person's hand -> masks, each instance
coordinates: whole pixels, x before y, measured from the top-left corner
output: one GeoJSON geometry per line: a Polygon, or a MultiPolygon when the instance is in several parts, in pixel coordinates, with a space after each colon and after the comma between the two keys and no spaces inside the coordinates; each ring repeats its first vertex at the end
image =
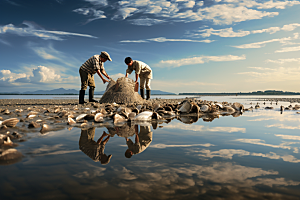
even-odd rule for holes
{"type": "Polygon", "coordinates": [[[109,75],[107,78],[110,79],[109,75]]]}
{"type": "Polygon", "coordinates": [[[108,81],[109,80],[103,79],[103,84],[105,84],[106,82],[110,82],[108,81]]]}

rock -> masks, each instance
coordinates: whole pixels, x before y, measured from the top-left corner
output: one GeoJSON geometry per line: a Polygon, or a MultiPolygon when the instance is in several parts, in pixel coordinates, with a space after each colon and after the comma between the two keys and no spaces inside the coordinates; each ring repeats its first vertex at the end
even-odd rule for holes
{"type": "Polygon", "coordinates": [[[16,125],[19,121],[19,119],[15,118],[9,118],[11,119],[4,120],[2,123],[2,125],[4,125],[8,127],[15,127],[16,125]]]}
{"type": "Polygon", "coordinates": [[[41,126],[39,124],[33,121],[29,123],[28,128],[38,128],[41,126]]]}

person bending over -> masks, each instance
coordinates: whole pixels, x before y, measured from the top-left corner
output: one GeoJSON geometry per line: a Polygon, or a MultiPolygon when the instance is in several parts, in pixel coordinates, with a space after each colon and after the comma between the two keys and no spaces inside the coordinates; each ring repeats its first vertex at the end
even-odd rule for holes
{"type": "Polygon", "coordinates": [[[110,78],[106,72],[104,66],[104,64],[107,60],[112,61],[109,54],[107,52],[103,51],[102,51],[100,55],[95,55],[90,58],[80,67],[79,72],[81,80],[81,89],[79,95],[79,104],[83,104],[87,102],[84,101],[85,90],[87,89],[87,86],[89,86],[89,102],[97,102],[94,98],[95,83],[94,78],[94,74],[97,73],[102,80],[104,84],[109,81],[102,76],[102,73],[106,78],[110,79],[110,78]]]}
{"type": "Polygon", "coordinates": [[[150,99],[151,92],[150,81],[153,77],[152,74],[152,70],[148,65],[141,61],[134,60],[133,61],[131,57],[126,57],[125,60],[126,65],[128,66],[125,77],[128,77],[128,74],[131,74],[133,71],[134,69],[135,73],[135,79],[136,84],[138,82],[138,78],[140,78],[140,94],[143,99],[145,98],[144,95],[144,90],[146,86],[146,100],[150,99]]]}

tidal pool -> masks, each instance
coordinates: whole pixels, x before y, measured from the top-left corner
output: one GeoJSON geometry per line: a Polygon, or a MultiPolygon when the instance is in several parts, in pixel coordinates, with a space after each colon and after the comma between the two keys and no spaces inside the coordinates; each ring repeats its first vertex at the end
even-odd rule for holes
{"type": "MultiPolygon", "coordinates": [[[[300,157],[299,152],[300,136],[299,131],[300,114],[292,110],[280,112],[279,105],[290,105],[281,102],[271,110],[263,109],[269,102],[264,105],[260,102],[261,109],[245,112],[239,117],[227,116],[221,116],[208,123],[202,119],[181,121],[177,119],[173,119],[156,124],[145,123],[133,125],[128,124],[118,127],[110,125],[88,129],[73,128],[49,132],[45,134],[34,132],[27,134],[27,141],[21,142],[17,148],[25,156],[22,160],[13,164],[0,166],[0,199],[300,199],[300,157]],[[102,134],[104,140],[109,136],[104,133],[110,134],[106,144],[98,145],[96,154],[95,147],[102,134]],[[124,155],[128,148],[133,150],[133,154],[129,159],[124,155]],[[141,148],[134,145],[137,137],[142,144],[141,148]]],[[[253,104],[245,99],[244,104],[246,108],[253,104]]]]}

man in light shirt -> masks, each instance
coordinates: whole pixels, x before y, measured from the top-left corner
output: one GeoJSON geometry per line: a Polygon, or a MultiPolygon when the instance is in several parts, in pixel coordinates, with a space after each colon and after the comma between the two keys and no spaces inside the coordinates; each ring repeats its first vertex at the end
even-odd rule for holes
{"type": "Polygon", "coordinates": [[[126,73],[125,77],[128,77],[128,74],[130,74],[135,70],[135,79],[136,84],[138,82],[138,78],[140,78],[140,94],[143,99],[145,98],[144,95],[144,90],[146,87],[146,100],[150,99],[151,90],[150,83],[151,79],[153,78],[152,74],[152,70],[148,65],[141,61],[133,60],[129,57],[127,57],[126,59],[125,57],[125,62],[128,67],[126,71],[126,73]]]}
{"type": "Polygon", "coordinates": [[[87,89],[87,86],[89,86],[89,102],[97,102],[94,98],[95,83],[94,78],[94,74],[97,73],[102,80],[104,84],[109,81],[102,76],[102,73],[106,78],[110,79],[110,78],[106,72],[104,66],[104,62],[108,61],[106,60],[112,61],[109,54],[107,52],[103,51],[102,51],[100,55],[95,55],[90,58],[80,67],[79,72],[81,80],[81,89],[79,95],[79,104],[83,104],[87,102],[84,101],[85,90],[87,89]]]}

